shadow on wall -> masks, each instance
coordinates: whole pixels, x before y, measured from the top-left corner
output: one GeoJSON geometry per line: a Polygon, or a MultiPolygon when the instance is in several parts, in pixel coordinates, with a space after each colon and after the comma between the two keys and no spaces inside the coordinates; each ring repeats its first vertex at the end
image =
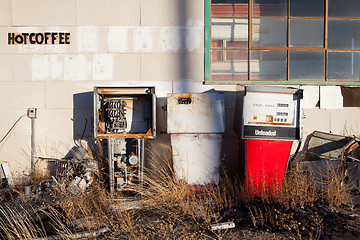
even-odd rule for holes
{"type": "MultiPolygon", "coordinates": [[[[190,73],[189,68],[191,67],[190,64],[191,59],[190,61],[191,56],[189,52],[187,52],[187,44],[186,37],[190,37],[185,34],[182,37],[181,41],[184,47],[184,48],[183,52],[178,54],[179,58],[179,66],[178,66],[181,72],[180,77],[181,75],[181,92],[184,93],[188,93],[192,92],[192,91],[189,86],[189,78],[188,80],[190,73]]],[[[185,29],[186,28],[186,24],[188,21],[188,15],[185,13],[188,12],[188,8],[187,3],[189,1],[178,0],[177,13],[178,11],[177,15],[178,25],[182,25],[185,29]]]]}
{"type": "MultiPolygon", "coordinates": [[[[238,135],[237,162],[238,163],[237,168],[239,172],[239,175],[240,179],[245,179],[245,168],[246,168],[244,159],[243,154],[246,150],[245,147],[245,140],[241,139],[242,131],[243,106],[243,102],[245,94],[245,88],[239,85],[236,88],[236,100],[234,118],[233,128],[234,130],[237,134],[238,135]]],[[[229,126],[227,127],[231,127],[233,126],[229,126]]]]}
{"type": "Polygon", "coordinates": [[[93,96],[93,92],[91,91],[89,92],[77,93],[73,95],[73,137],[75,145],[80,145],[80,140],[85,140],[88,144],[91,149],[94,144],[93,135],[93,129],[94,113],[93,96]]]}
{"type": "Polygon", "coordinates": [[[170,138],[170,135],[167,134],[167,113],[166,109],[167,99],[166,97],[157,97],[156,102],[157,102],[156,111],[156,137],[157,138],[145,141],[145,158],[146,160],[144,164],[145,168],[154,167],[158,164],[160,164],[164,167],[172,166],[170,138]]]}

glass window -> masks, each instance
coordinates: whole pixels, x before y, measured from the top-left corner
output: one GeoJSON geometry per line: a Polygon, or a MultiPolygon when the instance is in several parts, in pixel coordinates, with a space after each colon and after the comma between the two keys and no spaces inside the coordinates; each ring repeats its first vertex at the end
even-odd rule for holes
{"type": "Polygon", "coordinates": [[[360,20],[329,20],[328,27],[328,48],[333,49],[360,49],[360,20]]]}
{"type": "Polygon", "coordinates": [[[325,80],[325,55],[324,51],[290,51],[289,61],[289,80],[325,80]]]}
{"type": "Polygon", "coordinates": [[[253,0],[253,16],[256,17],[286,17],[287,15],[287,0],[253,0]]]}
{"type": "Polygon", "coordinates": [[[253,19],[252,30],[252,41],[253,39],[252,46],[276,46],[285,47],[287,44],[287,20],[277,19],[253,19]]]}
{"type": "Polygon", "coordinates": [[[328,52],[328,80],[346,80],[359,81],[360,79],[360,53],[358,52],[328,52]]]}
{"type": "Polygon", "coordinates": [[[245,4],[243,3],[248,3],[248,0],[211,0],[211,3],[214,4],[235,4],[240,3],[245,4]]]}
{"type": "Polygon", "coordinates": [[[251,51],[250,72],[250,80],[286,80],[286,67],[287,51],[257,51],[253,50],[251,51]]]}
{"type": "Polygon", "coordinates": [[[213,17],[247,17],[248,15],[248,0],[212,0],[211,13],[213,17]]]}
{"type": "Polygon", "coordinates": [[[324,47],[324,21],[322,20],[297,19],[290,19],[290,47],[324,47]]]}
{"type": "Polygon", "coordinates": [[[211,61],[211,78],[216,81],[219,80],[248,80],[248,51],[238,50],[211,50],[211,56],[216,56],[216,59],[212,58],[211,61]]]}
{"type": "Polygon", "coordinates": [[[360,82],[360,0],[224,0],[204,1],[206,9],[205,22],[205,81],[236,82],[255,81],[267,81],[275,84],[279,81],[289,81],[289,85],[302,83],[307,84],[324,81],[330,81],[347,84],[355,84],[360,82]]]}
{"type": "Polygon", "coordinates": [[[238,47],[242,46],[242,48],[247,48],[248,44],[248,19],[212,19],[211,31],[212,37],[211,35],[212,41],[223,41],[222,47],[238,47]]]}
{"type": "Polygon", "coordinates": [[[324,0],[291,0],[290,3],[290,16],[295,17],[324,17],[324,0]]]}
{"type": "Polygon", "coordinates": [[[346,18],[351,18],[360,17],[360,10],[359,12],[360,6],[360,1],[356,0],[329,0],[328,14],[330,18],[331,17],[346,18]]]}

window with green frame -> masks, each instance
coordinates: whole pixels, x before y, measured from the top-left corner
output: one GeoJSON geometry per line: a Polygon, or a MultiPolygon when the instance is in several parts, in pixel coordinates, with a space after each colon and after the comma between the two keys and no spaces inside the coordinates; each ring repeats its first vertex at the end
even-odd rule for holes
{"type": "Polygon", "coordinates": [[[291,84],[342,85],[360,85],[360,1],[346,0],[205,0],[205,83],[212,84],[291,84]]]}

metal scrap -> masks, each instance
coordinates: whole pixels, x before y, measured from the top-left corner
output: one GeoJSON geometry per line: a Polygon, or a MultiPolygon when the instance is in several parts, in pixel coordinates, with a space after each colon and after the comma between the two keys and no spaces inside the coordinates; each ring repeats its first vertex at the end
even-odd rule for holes
{"type": "Polygon", "coordinates": [[[233,228],[235,228],[235,223],[232,221],[228,222],[225,222],[214,224],[211,225],[211,229],[212,231],[221,230],[233,228]]]}
{"type": "Polygon", "coordinates": [[[346,185],[355,195],[360,194],[360,139],[354,136],[344,136],[315,131],[308,138],[306,143],[307,147],[304,151],[305,152],[304,159],[297,163],[297,171],[303,173],[310,175],[314,179],[316,179],[318,186],[326,187],[326,181],[321,181],[330,175],[333,177],[338,177],[343,180],[342,184],[346,185]]]}
{"type": "Polygon", "coordinates": [[[110,230],[109,229],[108,227],[103,227],[103,228],[93,231],[84,232],[71,234],[64,234],[46,237],[44,238],[38,238],[35,240],[54,240],[73,239],[96,239],[110,230]]]}
{"type": "Polygon", "coordinates": [[[56,177],[52,176],[51,179],[44,180],[40,182],[36,189],[36,198],[51,198],[49,193],[53,190],[60,190],[60,192],[67,189],[71,196],[69,197],[73,197],[83,192],[91,185],[94,180],[94,176],[98,174],[98,162],[92,159],[90,155],[86,153],[86,149],[80,146],[74,146],[63,159],[50,159],[55,162],[56,171],[55,176],[56,177]]]}
{"type": "Polygon", "coordinates": [[[9,165],[6,161],[0,161],[0,178],[1,188],[12,187],[14,186],[12,175],[10,170],[9,165]]]}

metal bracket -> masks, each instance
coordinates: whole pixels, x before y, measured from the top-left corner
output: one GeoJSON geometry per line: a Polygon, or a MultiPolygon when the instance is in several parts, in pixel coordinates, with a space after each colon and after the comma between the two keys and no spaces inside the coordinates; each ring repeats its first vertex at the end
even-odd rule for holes
{"type": "Polygon", "coordinates": [[[37,108],[28,108],[27,111],[27,117],[32,118],[36,118],[37,116],[36,112],[37,114],[37,108]]]}

